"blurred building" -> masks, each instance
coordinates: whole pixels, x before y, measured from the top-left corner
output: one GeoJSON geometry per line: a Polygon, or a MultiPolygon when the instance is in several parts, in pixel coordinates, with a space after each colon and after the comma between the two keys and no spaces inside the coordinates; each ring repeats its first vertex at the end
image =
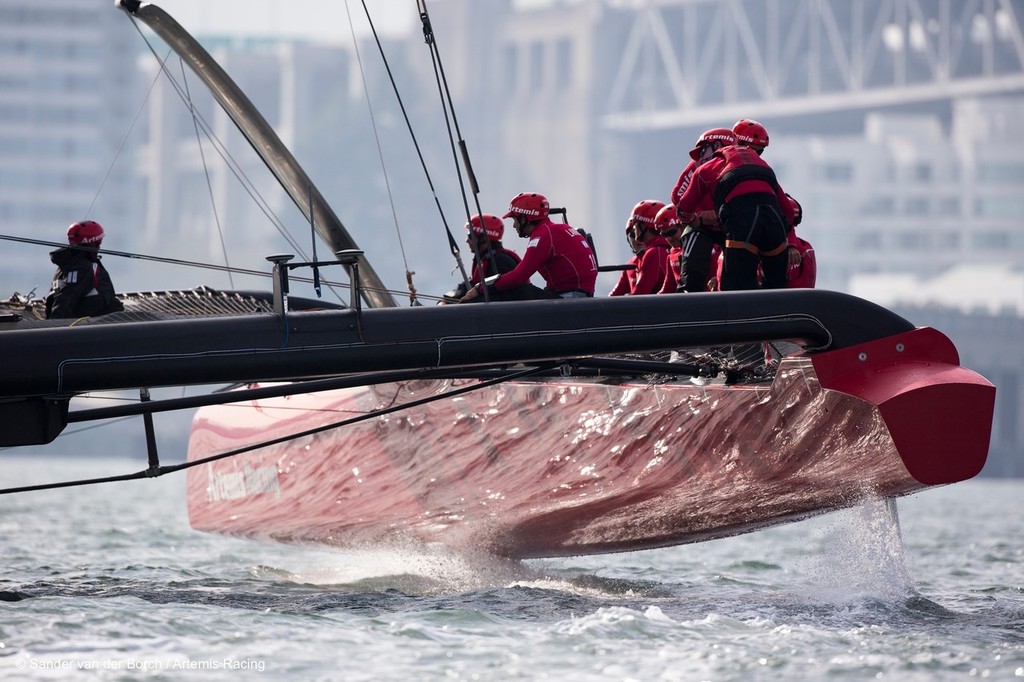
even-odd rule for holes
{"type": "MultiPolygon", "coordinates": [[[[0,220],[5,234],[64,242],[67,227],[78,219],[93,218],[108,227],[109,247],[118,248],[125,244],[124,236],[135,228],[136,198],[129,135],[140,100],[135,86],[137,38],[123,13],[115,10],[110,0],[0,0],[0,220]]],[[[26,295],[33,287],[38,295],[45,294],[53,271],[45,249],[4,242],[5,264],[0,274],[0,296],[6,297],[16,290],[26,295]]]]}
{"type": "MultiPolygon", "coordinates": [[[[264,256],[281,252],[286,241],[277,230],[303,225],[293,204],[199,79],[175,58],[168,61],[167,72],[157,79],[158,66],[152,58],[141,60],[147,80],[154,82],[144,124],[136,180],[144,190],[145,208],[134,247],[140,251],[191,262],[270,272],[264,256]]],[[[328,123],[324,116],[336,117],[347,90],[348,53],[341,49],[292,41],[203,37],[201,43],[238,84],[292,152],[315,164],[318,156],[317,137],[328,123]]],[[[177,267],[160,269],[148,288],[190,287],[201,285],[267,288],[267,282],[237,281],[225,274],[177,267]]],[[[308,251],[310,244],[306,223],[301,247],[308,251]]]]}
{"type": "Polygon", "coordinates": [[[1012,134],[1009,127],[1024,116],[1024,94],[1014,97],[956,100],[948,124],[936,114],[868,113],[861,135],[780,136],[766,153],[784,185],[803,205],[807,221],[798,229],[814,243],[819,262],[819,287],[846,290],[852,277],[868,273],[894,273],[930,278],[950,267],[966,263],[1024,265],[1024,234],[1019,217],[1024,215],[1024,140],[1012,134]]]}

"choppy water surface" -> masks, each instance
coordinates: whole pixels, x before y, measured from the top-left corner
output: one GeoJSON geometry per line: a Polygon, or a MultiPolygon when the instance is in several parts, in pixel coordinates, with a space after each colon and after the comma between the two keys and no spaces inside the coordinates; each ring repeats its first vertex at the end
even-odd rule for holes
{"type": "MultiPolygon", "coordinates": [[[[973,677],[998,680],[1024,679],[1024,481],[972,481],[899,500],[902,537],[880,503],[736,538],[649,552],[518,563],[398,553],[346,553],[259,543],[196,533],[188,527],[181,475],[160,479],[0,497],[0,676],[11,679],[61,679],[84,672],[92,679],[172,678],[193,670],[202,679],[266,678],[353,680],[403,679],[750,680],[828,679],[959,680],[973,677]]],[[[4,486],[135,471],[141,466],[121,460],[30,459],[0,452],[4,486]]]]}

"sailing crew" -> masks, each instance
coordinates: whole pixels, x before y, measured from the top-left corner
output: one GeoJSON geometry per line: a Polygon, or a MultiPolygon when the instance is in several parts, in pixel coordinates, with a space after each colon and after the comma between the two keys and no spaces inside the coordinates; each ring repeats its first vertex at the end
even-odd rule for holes
{"type": "Polygon", "coordinates": [[[698,168],[676,204],[679,215],[686,222],[695,222],[708,205],[716,207],[725,233],[724,258],[720,287],[723,291],[756,289],[760,287],[758,281],[758,266],[762,271],[764,288],[785,288],[786,284],[788,234],[795,212],[793,206],[777,182],[774,172],[752,147],[735,145],[721,146],[712,151],[700,151],[697,158],[709,155],[698,168]]]}
{"type": "MultiPolygon", "coordinates": [[[[799,258],[794,260],[791,256],[788,260],[787,279],[789,288],[814,288],[816,281],[816,260],[813,247],[808,241],[796,235],[795,229],[791,229],[788,236],[789,251],[797,250],[799,258]]],[[[802,222],[802,207],[794,198],[787,194],[795,209],[793,224],[794,228],[802,222]]]]}
{"type": "Polygon", "coordinates": [[[666,240],[670,247],[668,255],[668,266],[664,283],[657,293],[661,294],[677,292],[679,283],[683,250],[682,249],[682,237],[685,227],[672,204],[666,204],[657,214],[655,218],[655,228],[659,233],[666,240]]]}
{"type": "Polygon", "coordinates": [[[637,238],[643,244],[644,249],[639,262],[636,276],[630,295],[643,295],[656,293],[664,286],[669,268],[668,262],[670,245],[666,239],[656,230],[655,221],[658,212],[666,205],[662,202],[655,200],[644,200],[634,205],[628,224],[632,226],[637,238]]]}
{"type": "MultiPolygon", "coordinates": [[[[796,235],[795,228],[802,220],[802,207],[788,192],[785,197],[792,203],[795,217],[787,236],[788,245],[787,250],[787,286],[791,288],[813,288],[816,277],[816,264],[814,260],[813,248],[810,243],[796,235]],[[807,265],[802,262],[806,253],[811,260],[807,265]]],[[[769,143],[769,138],[766,128],[756,120],[742,119],[735,123],[732,129],[736,136],[738,145],[752,148],[760,157],[769,143]]]]}
{"type": "MultiPolygon", "coordinates": [[[[488,277],[513,270],[521,260],[520,256],[514,251],[503,246],[504,223],[498,216],[490,214],[476,214],[465,225],[467,232],[467,244],[473,254],[469,287],[479,283],[488,277]]],[[[444,304],[458,302],[468,289],[466,283],[462,282],[454,290],[447,292],[439,303],[444,304]]],[[[520,300],[519,290],[514,289],[501,296],[496,296],[496,300],[520,300]]]]}
{"type": "MultiPolygon", "coordinates": [[[[678,286],[678,291],[693,292],[703,292],[708,290],[708,284],[715,270],[714,246],[724,246],[725,236],[712,197],[703,197],[701,204],[686,221],[688,225],[682,237],[683,255],[678,286]]],[[[737,138],[729,128],[713,128],[702,133],[689,153],[690,161],[679,177],[671,193],[672,203],[677,206],[699,168],[720,148],[735,144],[737,138]]]]}
{"type": "Polygon", "coordinates": [[[598,271],[594,254],[586,237],[568,224],[556,224],[549,219],[550,206],[547,198],[538,193],[520,193],[510,201],[508,212],[502,218],[511,218],[518,235],[530,240],[521,261],[512,271],[500,275],[473,286],[459,302],[469,302],[481,294],[481,287],[489,286],[488,292],[504,292],[530,284],[530,277],[538,272],[546,282],[544,289],[534,287],[533,298],[572,298],[593,296],[598,271]]]}
{"type": "Polygon", "coordinates": [[[47,318],[74,318],[98,316],[123,310],[123,305],[117,298],[110,276],[100,261],[99,250],[105,233],[101,225],[92,219],[73,223],[67,230],[68,246],[50,252],[50,259],[57,267],[49,292],[45,300],[45,313],[47,318]]]}

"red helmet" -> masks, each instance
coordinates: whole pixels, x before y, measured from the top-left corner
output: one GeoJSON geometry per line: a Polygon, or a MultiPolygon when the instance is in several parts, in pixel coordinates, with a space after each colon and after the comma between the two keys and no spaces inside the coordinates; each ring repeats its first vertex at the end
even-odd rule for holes
{"type": "Polygon", "coordinates": [[[664,202],[653,200],[644,200],[637,203],[632,210],[627,226],[627,232],[630,227],[635,225],[639,228],[637,231],[637,236],[642,235],[643,231],[649,229],[656,232],[655,219],[659,211],[663,209],[665,205],[664,202]]]}
{"type": "Polygon", "coordinates": [[[684,227],[684,223],[679,217],[674,205],[668,203],[656,214],[654,229],[663,234],[669,231],[684,227]]]}
{"type": "Polygon", "coordinates": [[[466,225],[466,229],[471,231],[472,233],[480,235],[485,234],[489,240],[498,241],[502,239],[504,231],[504,224],[501,219],[494,215],[490,214],[479,214],[473,216],[466,225]]]}
{"type": "Polygon", "coordinates": [[[726,128],[716,128],[705,131],[697,140],[694,147],[689,153],[690,157],[697,162],[700,159],[706,149],[710,147],[713,149],[736,144],[736,137],[730,129],[726,128]]]}
{"type": "Polygon", "coordinates": [[[741,119],[733,126],[732,131],[735,135],[739,144],[754,146],[761,148],[766,148],[769,143],[768,133],[763,125],[756,121],[748,119],[741,119]]]}
{"type": "Polygon", "coordinates": [[[508,212],[502,216],[503,219],[515,216],[524,216],[528,222],[542,219],[549,215],[549,203],[545,196],[537,193],[520,193],[510,201],[508,212]]]}
{"type": "Polygon", "coordinates": [[[97,222],[90,220],[73,223],[68,229],[67,234],[68,241],[70,245],[98,245],[104,237],[104,231],[101,225],[97,222]]]}

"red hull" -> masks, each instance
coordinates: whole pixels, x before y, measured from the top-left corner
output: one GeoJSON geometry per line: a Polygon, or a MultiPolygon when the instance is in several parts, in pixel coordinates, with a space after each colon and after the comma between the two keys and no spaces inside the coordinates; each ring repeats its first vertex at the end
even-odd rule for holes
{"type": "MultiPolygon", "coordinates": [[[[520,558],[626,551],[700,541],[753,530],[856,504],[867,496],[896,496],[976,476],[986,460],[995,388],[979,375],[960,367],[954,346],[937,331],[923,329],[836,352],[784,358],[772,384],[761,386],[626,383],[567,379],[508,383],[190,469],[187,496],[191,523],[198,530],[278,540],[348,546],[438,543],[463,551],[479,551],[520,558]]],[[[189,450],[192,460],[448,390],[455,381],[430,381],[351,389],[201,409],[194,421],[189,450]]]]}

